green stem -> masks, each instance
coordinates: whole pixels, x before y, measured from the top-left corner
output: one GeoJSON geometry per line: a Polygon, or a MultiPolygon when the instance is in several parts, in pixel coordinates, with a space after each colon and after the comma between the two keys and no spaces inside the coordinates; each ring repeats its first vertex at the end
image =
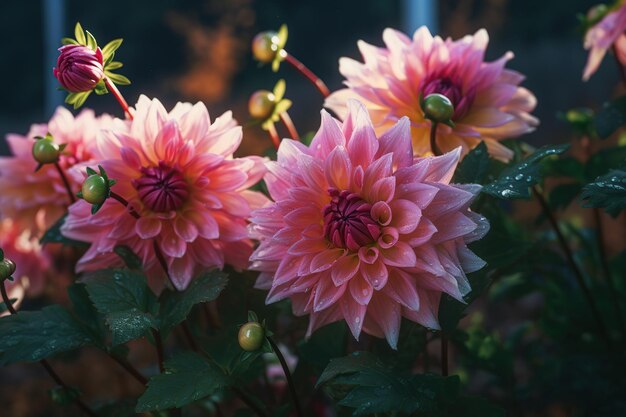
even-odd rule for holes
{"type": "Polygon", "coordinates": [[[436,140],[436,131],[437,133],[438,122],[432,121],[431,120],[430,141],[430,145],[432,153],[436,156],[439,156],[443,154],[437,145],[436,140]]]}
{"type": "Polygon", "coordinates": [[[269,337],[266,337],[278,359],[283,369],[288,385],[292,400],[296,413],[298,417],[303,417],[304,415],[302,411],[298,396],[295,387],[291,373],[285,359],[280,350],[274,341],[269,337]]]}

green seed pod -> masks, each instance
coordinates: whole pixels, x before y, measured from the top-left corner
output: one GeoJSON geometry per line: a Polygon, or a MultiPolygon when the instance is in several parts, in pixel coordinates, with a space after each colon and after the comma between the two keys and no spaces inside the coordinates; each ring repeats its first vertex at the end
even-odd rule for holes
{"type": "Polygon", "coordinates": [[[61,151],[59,146],[51,140],[47,138],[43,138],[36,141],[33,146],[32,151],[33,156],[36,161],[40,164],[50,164],[58,162],[61,151]]]}
{"type": "Polygon", "coordinates": [[[252,94],[249,100],[248,105],[249,112],[252,117],[256,119],[264,120],[268,118],[273,113],[275,106],[275,97],[273,93],[269,91],[265,90],[259,90],[252,94]]]}
{"type": "Polygon", "coordinates": [[[82,193],[82,198],[87,202],[91,204],[102,204],[109,196],[109,185],[105,178],[100,175],[92,175],[88,177],[83,183],[81,191],[82,193]]]}
{"type": "Polygon", "coordinates": [[[241,348],[246,351],[251,352],[260,349],[264,342],[265,332],[262,326],[257,322],[248,322],[240,328],[238,336],[238,341],[241,348]]]}
{"type": "Polygon", "coordinates": [[[252,43],[252,51],[255,59],[263,63],[267,63],[272,62],[278,53],[277,40],[277,33],[273,31],[264,31],[255,36],[252,43]]]}
{"type": "Polygon", "coordinates": [[[451,120],[454,113],[454,107],[451,101],[444,95],[435,93],[427,96],[423,101],[423,110],[426,118],[436,122],[445,123],[451,120]]]}
{"type": "Polygon", "coordinates": [[[10,278],[15,272],[16,268],[16,264],[11,260],[7,258],[6,258],[0,262],[0,280],[4,280],[10,278]]]}

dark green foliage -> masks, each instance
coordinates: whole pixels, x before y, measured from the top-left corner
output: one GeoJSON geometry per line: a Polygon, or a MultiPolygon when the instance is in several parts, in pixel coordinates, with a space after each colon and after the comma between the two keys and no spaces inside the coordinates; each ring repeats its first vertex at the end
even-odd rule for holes
{"type": "Polygon", "coordinates": [[[626,172],[619,170],[614,170],[603,176],[599,177],[594,181],[585,186],[581,195],[581,199],[585,201],[583,207],[591,207],[602,208],[614,218],[626,207],[626,172]]]}
{"type": "Polygon", "coordinates": [[[66,237],[61,234],[61,228],[66,220],[66,215],[62,217],[47,230],[41,238],[40,241],[41,244],[52,243],[59,243],[70,246],[87,246],[89,243],[81,242],[76,240],[70,239],[66,237]]]}
{"type": "Polygon", "coordinates": [[[484,142],[482,142],[466,155],[458,166],[455,172],[453,182],[462,184],[473,183],[482,184],[489,170],[490,164],[490,160],[487,148],[484,142]]]}
{"type": "Polygon", "coordinates": [[[600,138],[605,139],[613,134],[613,133],[626,124],[626,96],[623,96],[604,104],[603,108],[595,115],[594,122],[595,130],[600,138]]]}

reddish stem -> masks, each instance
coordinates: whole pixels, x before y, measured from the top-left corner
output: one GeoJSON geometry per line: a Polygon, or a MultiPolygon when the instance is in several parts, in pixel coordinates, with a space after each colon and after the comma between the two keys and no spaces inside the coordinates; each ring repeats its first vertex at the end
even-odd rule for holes
{"type": "Polygon", "coordinates": [[[104,81],[106,86],[111,93],[116,99],[122,108],[124,112],[128,115],[128,118],[132,120],[133,116],[130,111],[128,105],[126,101],[117,87],[109,78],[105,76],[104,81]]]}
{"type": "Polygon", "coordinates": [[[276,149],[278,149],[280,145],[280,139],[273,123],[268,124],[268,132],[273,143],[276,149]]]}
{"type": "Polygon", "coordinates": [[[283,122],[288,130],[290,134],[292,139],[297,140],[299,141],[300,139],[299,135],[292,120],[286,111],[282,113],[280,113],[280,117],[283,122]]]}
{"type": "Polygon", "coordinates": [[[294,67],[303,75],[313,83],[323,96],[325,98],[330,95],[330,91],[324,82],[310,70],[300,61],[290,54],[285,51],[285,61],[292,65],[294,67]]]}
{"type": "Polygon", "coordinates": [[[76,200],[76,198],[72,190],[69,182],[58,162],[54,164],[54,165],[59,174],[64,185],[66,189],[70,200],[70,204],[73,204],[76,200]]]}

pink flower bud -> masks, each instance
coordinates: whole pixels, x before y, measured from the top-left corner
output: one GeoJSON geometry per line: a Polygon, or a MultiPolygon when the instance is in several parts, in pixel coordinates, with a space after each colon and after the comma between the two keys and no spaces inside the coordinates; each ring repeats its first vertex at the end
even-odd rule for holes
{"type": "Polygon", "coordinates": [[[103,57],[102,52],[99,47],[95,51],[86,46],[73,44],[63,46],[59,48],[60,54],[57,61],[57,66],[53,70],[54,75],[65,89],[71,92],[84,92],[92,90],[101,81],[104,76],[103,67],[103,57]]]}

